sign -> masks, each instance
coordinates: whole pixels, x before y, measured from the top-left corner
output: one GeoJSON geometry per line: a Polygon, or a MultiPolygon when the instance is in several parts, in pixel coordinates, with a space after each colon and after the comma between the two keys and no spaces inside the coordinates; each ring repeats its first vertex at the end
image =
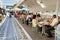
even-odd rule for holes
{"type": "Polygon", "coordinates": [[[13,6],[9,5],[8,6],[7,4],[6,9],[10,9],[15,8],[13,6]]]}

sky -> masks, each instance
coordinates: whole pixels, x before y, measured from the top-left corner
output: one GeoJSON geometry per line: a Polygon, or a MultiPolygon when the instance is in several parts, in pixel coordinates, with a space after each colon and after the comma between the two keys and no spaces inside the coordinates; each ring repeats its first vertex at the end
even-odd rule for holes
{"type": "Polygon", "coordinates": [[[8,6],[10,5],[11,6],[17,3],[19,3],[17,2],[21,0],[1,0],[4,8],[7,9],[9,9],[5,7],[8,6]]]}
{"type": "Polygon", "coordinates": [[[8,4],[12,5],[18,2],[20,0],[2,0],[3,4],[6,5],[10,5],[8,4]]]}

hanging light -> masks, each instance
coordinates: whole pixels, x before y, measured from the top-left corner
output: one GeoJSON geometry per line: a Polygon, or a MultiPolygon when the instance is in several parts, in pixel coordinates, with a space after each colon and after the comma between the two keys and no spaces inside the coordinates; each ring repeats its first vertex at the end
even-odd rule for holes
{"type": "Polygon", "coordinates": [[[37,1],[37,2],[42,8],[46,8],[47,7],[43,4],[42,0],[41,1],[41,2],[38,0],[37,1]]]}

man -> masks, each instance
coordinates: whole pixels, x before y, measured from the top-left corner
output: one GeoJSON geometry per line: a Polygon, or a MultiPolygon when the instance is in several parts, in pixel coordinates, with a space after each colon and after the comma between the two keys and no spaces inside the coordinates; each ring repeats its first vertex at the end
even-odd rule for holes
{"type": "Polygon", "coordinates": [[[52,19],[53,17],[53,19],[51,23],[49,25],[45,24],[46,28],[46,32],[48,35],[48,37],[53,37],[52,32],[50,31],[54,30],[54,28],[58,23],[58,17],[57,19],[56,15],[53,15],[52,19]]]}

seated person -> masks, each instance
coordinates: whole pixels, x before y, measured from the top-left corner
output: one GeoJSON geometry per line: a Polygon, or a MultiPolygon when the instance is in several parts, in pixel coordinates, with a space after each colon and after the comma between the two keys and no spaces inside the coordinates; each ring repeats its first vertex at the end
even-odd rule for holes
{"type": "Polygon", "coordinates": [[[38,22],[37,28],[38,26],[38,32],[42,32],[43,22],[38,22]]]}
{"type": "Polygon", "coordinates": [[[52,33],[50,32],[55,29],[54,28],[58,23],[58,17],[57,19],[56,15],[53,15],[52,19],[53,17],[53,19],[51,23],[49,24],[48,22],[48,26],[46,22],[46,24],[44,24],[46,27],[46,32],[48,35],[48,37],[53,37],[52,33]]]}

